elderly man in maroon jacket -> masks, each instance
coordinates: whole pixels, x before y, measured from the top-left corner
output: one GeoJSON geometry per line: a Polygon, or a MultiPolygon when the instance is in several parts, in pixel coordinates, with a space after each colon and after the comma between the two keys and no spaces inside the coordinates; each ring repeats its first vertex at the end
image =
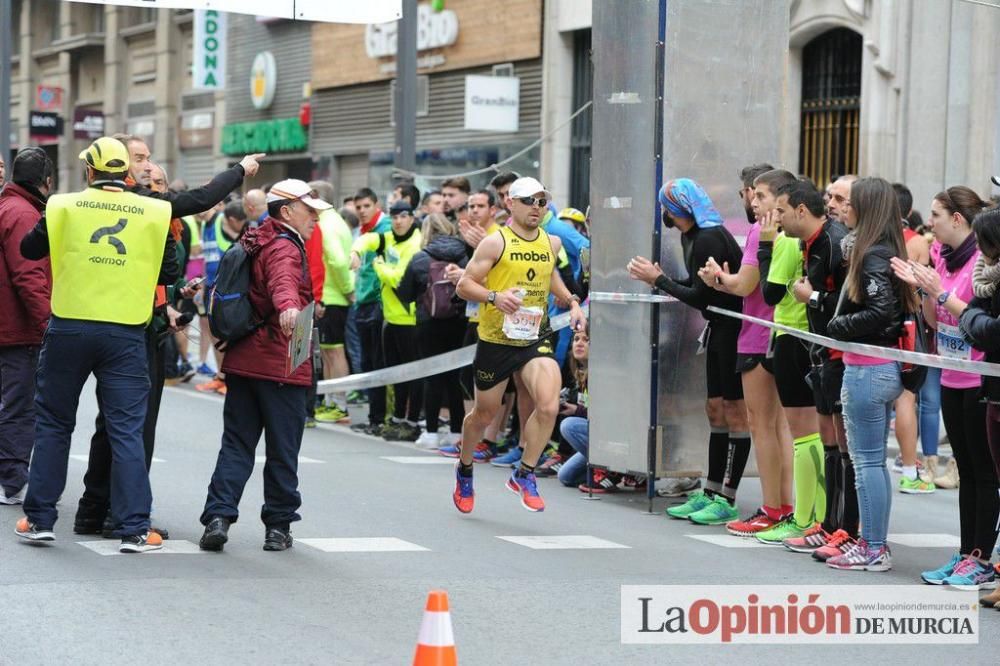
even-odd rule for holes
{"type": "Polygon", "coordinates": [[[304,246],[318,221],[318,213],[332,206],[311,196],[311,189],[305,182],[295,179],[278,182],[267,194],[268,216],[257,229],[248,230],[240,242],[253,258],[249,295],[255,314],[265,323],[253,333],[229,345],[223,364],[228,386],[224,409],[224,429],[221,446],[201,521],[206,528],[199,545],[204,550],[221,550],[228,539],[229,525],[237,520],[239,502],[254,465],[254,452],[263,430],[265,435],[264,498],[260,517],[265,526],[264,551],[282,551],[292,546],[290,522],[300,520],[297,463],[306,417],[306,402],[312,376],[311,358],[286,375],[290,339],[298,314],[314,301],[304,246]]]}
{"type": "Polygon", "coordinates": [[[21,504],[25,494],[30,456],[33,448],[35,415],[34,408],[35,376],[39,350],[50,314],[51,271],[48,259],[32,261],[23,258],[20,251],[21,239],[39,220],[52,184],[53,164],[42,149],[32,147],[19,151],[11,166],[11,178],[0,193],[0,504],[21,504]]]}

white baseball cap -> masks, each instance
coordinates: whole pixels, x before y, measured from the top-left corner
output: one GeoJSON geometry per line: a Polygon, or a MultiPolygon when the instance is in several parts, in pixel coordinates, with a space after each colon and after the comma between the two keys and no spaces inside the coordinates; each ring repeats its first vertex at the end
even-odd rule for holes
{"type": "Polygon", "coordinates": [[[528,177],[521,177],[514,181],[510,186],[508,192],[508,196],[512,198],[531,197],[542,191],[547,197],[552,195],[549,192],[539,181],[534,178],[528,177]]]}
{"type": "Polygon", "coordinates": [[[306,182],[296,179],[287,179],[277,183],[271,187],[266,198],[267,203],[286,200],[297,200],[301,201],[310,207],[318,211],[324,211],[332,208],[332,205],[322,200],[312,196],[312,190],[306,182]]]}

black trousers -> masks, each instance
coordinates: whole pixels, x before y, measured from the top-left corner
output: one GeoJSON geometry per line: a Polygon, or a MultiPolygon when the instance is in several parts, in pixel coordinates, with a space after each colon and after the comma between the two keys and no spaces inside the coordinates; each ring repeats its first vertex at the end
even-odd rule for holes
{"type": "MultiPolygon", "coordinates": [[[[418,360],[419,356],[417,344],[416,326],[397,325],[387,323],[384,328],[383,335],[386,368],[418,360]]],[[[423,380],[417,380],[394,384],[394,417],[398,419],[407,419],[415,423],[420,420],[420,415],[423,405],[423,380]]]]}
{"type": "MultiPolygon", "coordinates": [[[[87,471],[84,477],[84,492],[79,501],[76,522],[100,525],[109,511],[111,499],[111,477],[112,451],[106,425],[101,394],[98,388],[97,397],[99,411],[95,421],[95,431],[92,437],[87,471]]],[[[143,428],[143,442],[146,470],[150,470],[155,444],[155,436],[165,379],[164,366],[164,347],[158,343],[157,334],[150,326],[145,329],[146,355],[150,384],[145,421],[143,428]]]]}
{"type": "MultiPolygon", "coordinates": [[[[385,368],[385,359],[383,347],[383,317],[380,303],[357,305],[356,323],[361,344],[361,372],[368,372],[385,368]]],[[[386,391],[384,385],[367,390],[369,402],[369,424],[381,424],[385,421],[386,413],[386,391]]]]}
{"type": "MultiPolygon", "coordinates": [[[[439,415],[442,404],[446,404],[449,411],[451,433],[461,433],[464,416],[463,392],[461,386],[459,369],[428,377],[425,382],[424,409],[428,432],[437,432],[439,425],[439,415]]],[[[467,327],[465,318],[458,317],[451,319],[432,319],[417,325],[418,345],[421,359],[460,349],[467,327]]]]}
{"type": "Polygon", "coordinates": [[[40,346],[0,346],[0,484],[8,497],[18,493],[27,484],[29,464],[35,437],[35,379],[40,346]]]}
{"type": "Polygon", "coordinates": [[[998,481],[987,438],[986,423],[986,406],[979,398],[979,388],[957,389],[941,387],[942,416],[960,476],[959,497],[961,553],[967,555],[977,549],[981,551],[981,557],[989,559],[997,540],[997,521],[1000,502],[998,495],[998,481]]]}
{"type": "Polygon", "coordinates": [[[305,423],[307,386],[292,385],[229,374],[227,378],[227,393],[223,410],[224,430],[216,466],[209,487],[201,522],[205,524],[218,515],[235,523],[239,515],[239,504],[246,484],[253,471],[256,448],[262,433],[265,439],[264,500],[261,510],[261,520],[266,526],[287,528],[290,523],[301,519],[298,512],[302,499],[298,491],[297,465],[305,423]]]}

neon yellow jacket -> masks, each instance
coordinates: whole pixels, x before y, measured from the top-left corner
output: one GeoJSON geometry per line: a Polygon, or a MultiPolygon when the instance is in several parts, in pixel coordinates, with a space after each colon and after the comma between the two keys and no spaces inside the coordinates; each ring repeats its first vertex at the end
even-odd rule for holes
{"type": "Polygon", "coordinates": [[[353,242],[352,251],[362,255],[367,252],[375,253],[376,257],[372,265],[381,285],[382,304],[384,320],[390,324],[416,326],[415,303],[407,307],[403,305],[395,293],[395,289],[400,283],[408,263],[421,248],[422,234],[415,224],[405,236],[397,238],[391,230],[383,233],[366,233],[353,242]]]}
{"type": "Polygon", "coordinates": [[[322,235],[323,260],[326,267],[322,301],[326,305],[345,306],[349,305],[348,295],[354,291],[354,276],[350,268],[350,257],[353,238],[349,227],[336,210],[331,208],[320,214],[319,219],[322,235]]]}

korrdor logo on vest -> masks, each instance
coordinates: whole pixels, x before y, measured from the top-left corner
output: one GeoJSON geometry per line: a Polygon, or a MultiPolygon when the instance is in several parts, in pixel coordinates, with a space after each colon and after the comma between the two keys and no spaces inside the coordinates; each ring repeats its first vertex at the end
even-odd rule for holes
{"type": "Polygon", "coordinates": [[[799,644],[803,643],[922,644],[977,644],[980,637],[977,593],[928,586],[820,585],[667,586],[663,585],[621,586],[621,642],[629,644],[799,644]]]}

